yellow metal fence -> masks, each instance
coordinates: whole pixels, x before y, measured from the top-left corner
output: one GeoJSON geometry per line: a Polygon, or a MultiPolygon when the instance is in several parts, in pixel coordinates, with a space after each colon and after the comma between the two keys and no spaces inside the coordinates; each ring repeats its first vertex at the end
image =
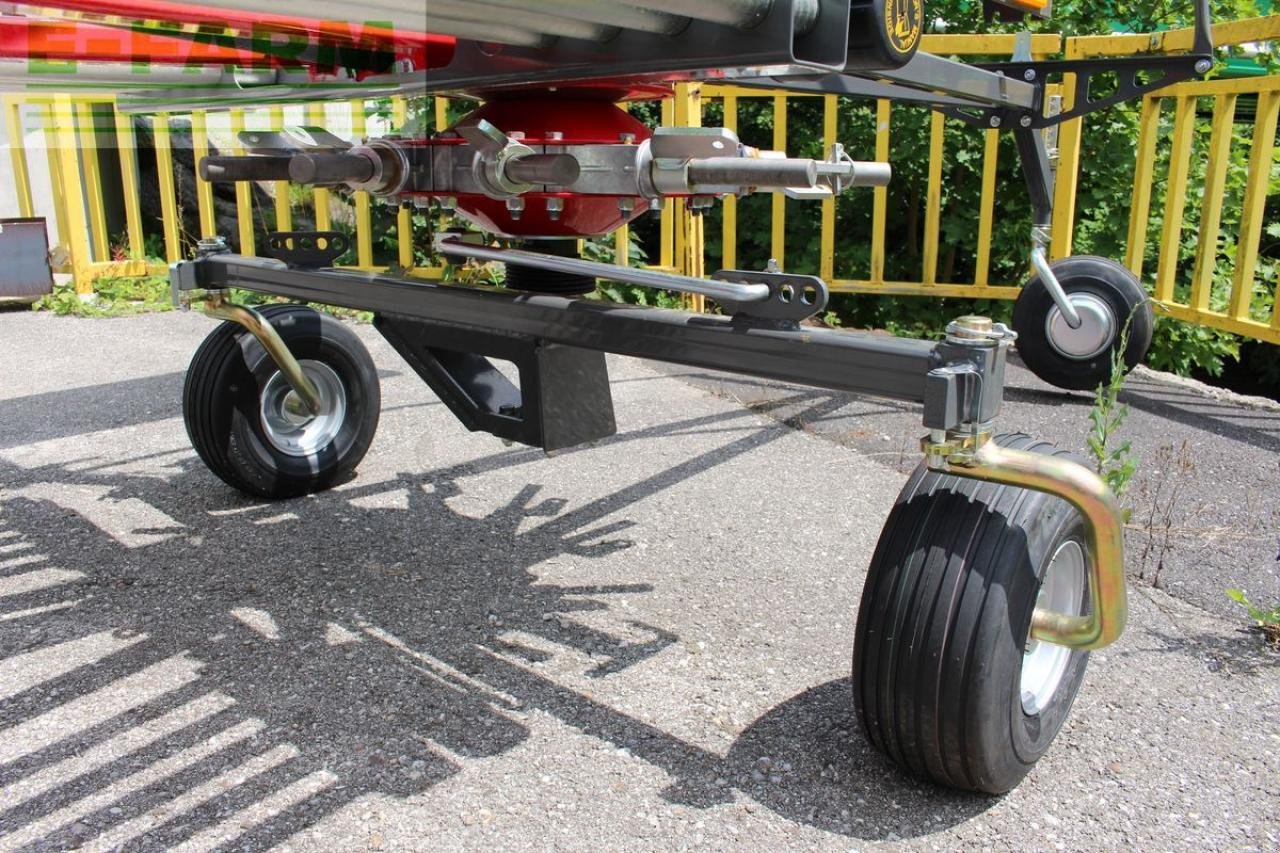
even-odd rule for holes
{"type": "MultiPolygon", "coordinates": [[[[1181,83],[1143,101],[1125,261],[1136,274],[1143,276],[1155,185],[1164,184],[1161,234],[1152,290],[1157,309],[1177,318],[1280,344],[1280,302],[1267,317],[1257,317],[1258,263],[1280,106],[1280,76],[1181,83]],[[1223,198],[1241,98],[1255,99],[1246,189],[1236,234],[1223,234],[1223,198]],[[1213,102],[1204,187],[1189,187],[1192,141],[1202,98],[1213,102]],[[1181,263],[1180,237],[1197,199],[1199,239],[1189,293],[1180,299],[1175,284],[1181,263]],[[1223,263],[1232,264],[1229,293],[1215,293],[1215,272],[1223,263]],[[1173,125],[1161,119],[1172,102],[1173,125]],[[1166,174],[1156,174],[1157,161],[1168,163],[1166,174]],[[1231,253],[1221,251],[1224,238],[1236,247],[1231,253]]],[[[58,271],[72,274],[78,291],[91,292],[95,278],[159,272],[164,266],[147,257],[142,208],[137,139],[132,118],[116,110],[113,96],[107,94],[3,95],[3,110],[18,212],[29,217],[36,211],[29,154],[31,131],[44,143],[59,245],[55,252],[58,271]],[[105,125],[117,148],[125,228],[114,245],[108,230],[101,153],[105,125]]],[[[873,190],[869,263],[863,277],[837,278],[837,258],[849,247],[836,231],[836,198],[822,201],[819,274],[838,292],[1012,299],[1019,292],[1015,282],[991,282],[993,224],[999,214],[999,130],[949,129],[943,115],[933,114],[929,127],[927,177],[918,280],[886,281],[888,191],[873,190]],[[940,281],[938,267],[947,133],[984,133],[981,191],[973,235],[975,258],[972,281],[940,281]]],[[[682,84],[663,106],[663,123],[681,126],[701,125],[705,105],[719,102],[725,125],[736,130],[740,105],[747,99],[767,99],[772,105],[774,148],[787,148],[787,107],[793,98],[821,99],[824,147],[836,141],[839,113],[851,105],[833,95],[801,95],[728,86],[682,84]]],[[[164,261],[178,260],[194,237],[210,236],[216,227],[212,186],[195,177],[199,234],[183,234],[182,208],[193,201],[178,196],[170,115],[152,117],[164,261]]],[[[1190,30],[1162,34],[1071,38],[1040,34],[1032,39],[1032,55],[1073,58],[1188,49],[1190,30]]],[[[1052,256],[1071,254],[1085,119],[1060,126],[1052,256]]],[[[663,210],[656,266],[695,276],[704,275],[704,218],[670,203],[663,210]]],[[[273,187],[275,229],[291,230],[296,205],[309,207],[317,229],[330,230],[334,199],[327,189],[313,189],[308,200],[291,195],[287,181],[273,187]]],[[[927,36],[923,49],[943,55],[1009,55],[1015,46],[1013,35],[927,36]]],[[[354,193],[349,214],[354,231],[355,269],[375,270],[373,204],[367,193],[354,193]]],[[[1214,41],[1221,46],[1280,38],[1280,15],[1216,25],[1214,41]]],[[[319,125],[344,116],[354,138],[367,132],[370,103],[358,101],[305,107],[306,122],[319,125]]],[[[436,279],[441,269],[414,266],[414,224],[410,210],[396,212],[397,266],[412,275],[436,279]]],[[[244,129],[279,129],[287,119],[284,108],[230,111],[227,136],[244,129]]],[[[236,185],[237,229],[242,252],[255,253],[253,186],[236,185]]],[[[875,158],[892,161],[893,117],[898,110],[921,108],[875,102],[875,158]]],[[[738,260],[738,201],[725,199],[720,234],[722,265],[731,268],[738,260]]],[[[786,198],[776,194],[771,203],[769,253],[786,265],[786,198]]],[[[210,151],[209,115],[189,114],[194,159],[210,151]]],[[[625,227],[614,234],[615,260],[625,264],[630,237],[625,227]]],[[[428,111],[435,127],[445,126],[448,102],[437,97],[428,111]]],[[[407,103],[392,99],[390,125],[401,126],[407,114],[407,103]]],[[[1071,108],[1067,78],[1063,109],[1071,108]]]]}

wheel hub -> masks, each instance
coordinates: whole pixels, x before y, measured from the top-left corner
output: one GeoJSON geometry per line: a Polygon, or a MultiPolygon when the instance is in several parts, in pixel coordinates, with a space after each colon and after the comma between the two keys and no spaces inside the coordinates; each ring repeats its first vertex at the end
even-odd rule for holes
{"type": "Polygon", "coordinates": [[[1068,294],[1068,299],[1080,317],[1081,322],[1078,328],[1072,329],[1059,307],[1053,305],[1046,319],[1046,335],[1050,343],[1060,354],[1073,359],[1087,360],[1105,351],[1113,342],[1117,329],[1116,317],[1109,303],[1093,293],[1079,292],[1068,294]]]}
{"type": "MultiPolygon", "coordinates": [[[[1036,607],[1077,616],[1082,613],[1086,580],[1086,558],[1082,546],[1076,541],[1066,541],[1056,551],[1042,580],[1036,607]]],[[[1020,683],[1021,702],[1025,713],[1032,715],[1038,714],[1050,704],[1065,674],[1072,652],[1069,648],[1039,641],[1029,637],[1023,660],[1020,683]]]]}
{"type": "Polygon", "coordinates": [[[274,448],[290,456],[303,457],[314,455],[329,445],[340,431],[346,416],[347,402],[344,385],[336,372],[325,363],[313,360],[300,360],[300,364],[304,372],[317,388],[321,402],[320,412],[312,414],[281,372],[275,372],[265,385],[260,396],[261,422],[265,436],[274,448]]]}

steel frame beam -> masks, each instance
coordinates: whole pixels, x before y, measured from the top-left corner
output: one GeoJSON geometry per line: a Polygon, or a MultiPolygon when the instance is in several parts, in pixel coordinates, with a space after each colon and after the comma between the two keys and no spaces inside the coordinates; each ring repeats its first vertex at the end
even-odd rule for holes
{"type": "Polygon", "coordinates": [[[486,287],[463,287],[346,270],[292,268],[277,260],[218,253],[173,265],[171,276],[177,302],[192,291],[235,288],[441,324],[486,335],[501,334],[535,338],[542,341],[708,369],[727,371],[828,389],[924,403],[924,426],[932,431],[987,424],[997,415],[1002,401],[1005,342],[992,338],[937,343],[819,328],[785,328],[744,319],[518,292],[486,287]]]}

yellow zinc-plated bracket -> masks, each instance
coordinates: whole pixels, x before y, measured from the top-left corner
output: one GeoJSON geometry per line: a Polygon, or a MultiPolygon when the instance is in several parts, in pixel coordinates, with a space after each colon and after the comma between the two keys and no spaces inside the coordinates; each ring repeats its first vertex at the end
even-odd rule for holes
{"type": "Polygon", "coordinates": [[[1032,489],[1063,498],[1082,513],[1091,561],[1089,569],[1090,612],[1085,615],[1072,615],[1036,608],[1032,615],[1031,638],[1079,650],[1099,649],[1112,643],[1122,634],[1127,621],[1127,593],[1124,580],[1122,514],[1114,494],[1093,471],[1068,459],[1002,447],[992,440],[990,431],[973,435],[948,434],[943,440],[923,439],[929,469],[957,476],[1032,489]]]}

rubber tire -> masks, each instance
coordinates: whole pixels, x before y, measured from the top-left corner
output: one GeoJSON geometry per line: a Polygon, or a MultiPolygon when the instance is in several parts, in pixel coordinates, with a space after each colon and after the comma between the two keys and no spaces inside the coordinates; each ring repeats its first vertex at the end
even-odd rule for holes
{"type": "Polygon", "coordinates": [[[889,31],[888,12],[895,0],[853,0],[850,9],[849,44],[847,68],[851,70],[896,68],[902,66],[913,57],[919,48],[922,37],[924,8],[921,0],[907,0],[914,5],[909,11],[915,14],[914,38],[908,44],[903,44],[894,38],[889,31]]]}
{"type": "Polygon", "coordinates": [[[1127,371],[1142,362],[1150,346],[1154,329],[1154,313],[1143,286],[1126,267],[1110,259],[1081,255],[1054,262],[1051,266],[1067,294],[1088,291],[1107,301],[1118,321],[1115,337],[1107,348],[1089,359],[1077,359],[1059,352],[1049,340],[1045,324],[1055,303],[1039,276],[1033,276],[1023,287],[1014,305],[1012,324],[1018,335],[1017,350],[1025,365],[1040,378],[1052,385],[1067,390],[1092,390],[1110,379],[1112,356],[1125,321],[1129,321],[1129,339],[1123,357],[1127,371]]]}
{"type": "Polygon", "coordinates": [[[188,435],[198,455],[211,472],[232,487],[257,498],[280,499],[321,491],[347,480],[366,453],[376,431],[380,413],[380,390],[376,369],[365,347],[351,330],[336,319],[302,305],[273,305],[260,309],[299,360],[320,360],[334,370],[342,381],[347,395],[347,415],[335,438],[324,449],[303,458],[278,452],[265,437],[259,407],[259,393],[278,369],[256,338],[236,323],[224,322],[208,335],[193,357],[183,386],[183,414],[188,435]]]}
{"type": "MultiPolygon", "coordinates": [[[[1089,653],[1073,652],[1055,695],[1038,715],[1026,714],[1020,696],[1021,663],[1040,581],[1058,547],[1069,538],[1084,543],[1083,519],[1069,503],[1044,493],[935,473],[920,465],[904,487],[884,527],[870,567],[859,610],[853,658],[853,688],[857,715],[871,744],[909,773],[948,787],[998,795],[1014,788],[1047,750],[1067,716],[1084,674],[1089,653]]],[[[995,438],[1003,446],[1054,455],[1069,455],[1016,433],[995,438]]]]}

